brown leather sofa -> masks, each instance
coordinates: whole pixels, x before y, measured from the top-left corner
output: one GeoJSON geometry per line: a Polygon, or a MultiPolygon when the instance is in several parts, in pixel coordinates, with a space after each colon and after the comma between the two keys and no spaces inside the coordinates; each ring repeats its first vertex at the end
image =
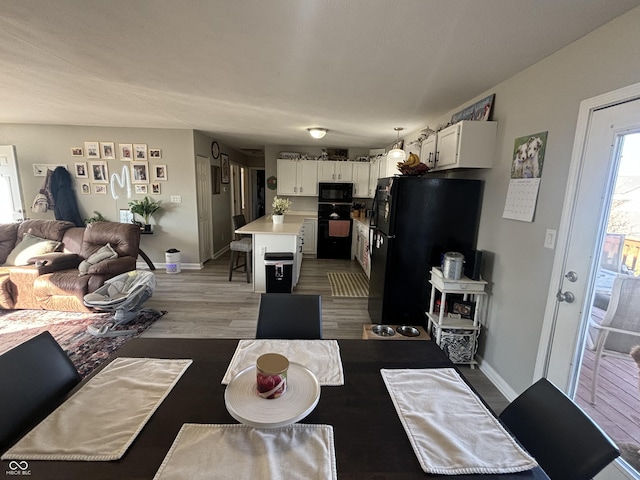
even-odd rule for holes
{"type": "Polygon", "coordinates": [[[108,222],[94,222],[85,227],[76,227],[71,222],[52,220],[27,220],[20,223],[0,224],[0,290],[0,309],[41,309],[67,311],[91,311],[83,302],[84,296],[102,286],[106,280],[120,274],[136,269],[136,260],[139,252],[140,230],[138,226],[131,224],[108,222]],[[42,238],[62,242],[57,251],[31,257],[25,266],[3,265],[10,253],[26,233],[42,238]],[[108,243],[119,257],[101,261],[90,266],[86,275],[80,275],[78,267],[82,261],[87,259],[108,243]]]}

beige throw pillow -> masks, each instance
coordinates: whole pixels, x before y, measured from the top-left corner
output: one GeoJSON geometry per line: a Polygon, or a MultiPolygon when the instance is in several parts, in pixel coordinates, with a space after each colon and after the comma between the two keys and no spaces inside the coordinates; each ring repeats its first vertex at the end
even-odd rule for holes
{"type": "Polygon", "coordinates": [[[118,258],[117,252],[115,252],[108,242],[105,246],[101,247],[98,251],[91,255],[85,260],[80,263],[78,268],[80,273],[79,272],[79,276],[87,274],[89,269],[91,266],[108,259],[118,258]]]}
{"type": "Polygon", "coordinates": [[[5,265],[27,265],[29,264],[28,260],[32,257],[53,252],[60,246],[60,242],[46,239],[35,236],[28,233],[25,233],[22,240],[9,254],[5,262],[5,265]]]}

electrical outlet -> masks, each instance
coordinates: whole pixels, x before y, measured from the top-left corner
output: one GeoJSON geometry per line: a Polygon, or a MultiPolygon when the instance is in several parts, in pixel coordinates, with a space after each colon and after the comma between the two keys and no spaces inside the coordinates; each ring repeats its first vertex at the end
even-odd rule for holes
{"type": "Polygon", "coordinates": [[[174,203],[182,203],[182,199],[180,195],[172,195],[171,198],[171,202],[174,203]]]}

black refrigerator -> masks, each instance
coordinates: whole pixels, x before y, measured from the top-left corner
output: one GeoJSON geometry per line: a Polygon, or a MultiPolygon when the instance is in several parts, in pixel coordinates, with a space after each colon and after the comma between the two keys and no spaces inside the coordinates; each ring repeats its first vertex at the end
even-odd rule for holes
{"type": "Polygon", "coordinates": [[[478,180],[402,176],[379,179],[374,200],[369,239],[371,257],[368,308],[372,323],[426,325],[424,313],[428,309],[430,293],[429,274],[432,266],[440,266],[442,254],[451,251],[461,252],[466,258],[476,247],[482,192],[482,181],[478,180]]]}

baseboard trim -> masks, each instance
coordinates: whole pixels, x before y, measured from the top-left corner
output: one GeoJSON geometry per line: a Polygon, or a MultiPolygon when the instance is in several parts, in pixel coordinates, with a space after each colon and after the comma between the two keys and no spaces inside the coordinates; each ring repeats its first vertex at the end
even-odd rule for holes
{"type": "Polygon", "coordinates": [[[517,397],[518,393],[512,389],[508,383],[486,362],[480,356],[476,355],[476,359],[478,362],[478,367],[481,371],[493,384],[508,401],[511,402],[517,397]]]}
{"type": "MultiPolygon", "coordinates": [[[[181,270],[200,270],[204,268],[202,264],[194,263],[181,263],[181,270]]],[[[166,267],[166,263],[153,263],[156,268],[155,272],[160,273],[165,273],[166,267]]],[[[148,265],[144,262],[136,262],[136,269],[149,270],[148,265]]]]}

